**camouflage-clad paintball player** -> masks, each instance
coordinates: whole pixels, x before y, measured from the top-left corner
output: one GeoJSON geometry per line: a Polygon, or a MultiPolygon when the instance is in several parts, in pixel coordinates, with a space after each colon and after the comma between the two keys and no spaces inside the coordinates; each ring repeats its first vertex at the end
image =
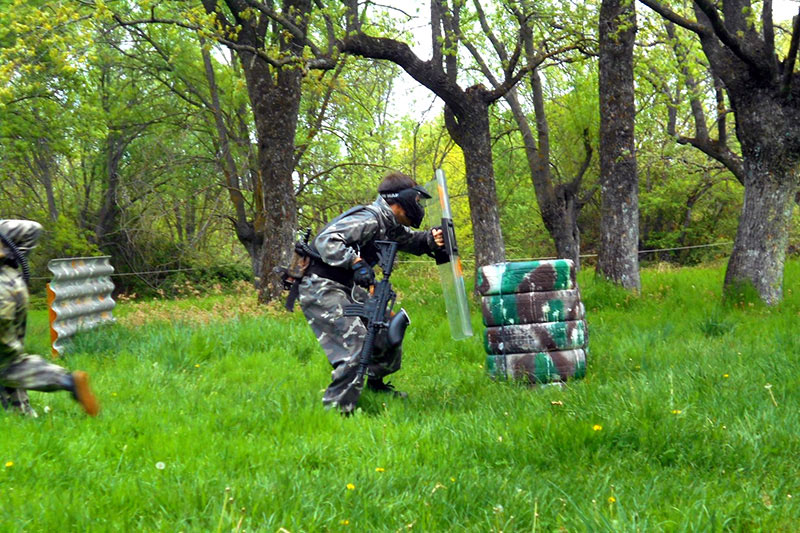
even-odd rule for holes
{"type": "Polygon", "coordinates": [[[29,295],[27,286],[28,276],[27,255],[36,244],[42,232],[42,226],[36,222],[25,220],[0,220],[0,403],[5,410],[14,410],[36,418],[36,412],[30,407],[27,390],[50,392],[60,390],[70,391],[72,395],[89,415],[95,416],[100,408],[88,384],[88,375],[81,371],[70,373],[60,366],[51,363],[39,356],[24,353],[24,342],[29,295]]]}
{"type": "MultiPolygon", "coordinates": [[[[331,384],[324,393],[323,404],[328,407],[337,406],[344,413],[350,413],[356,405],[341,405],[344,398],[353,397],[351,388],[362,386],[362,381],[356,379],[359,363],[359,356],[367,331],[360,317],[343,316],[343,307],[355,300],[362,302],[369,296],[364,289],[375,283],[374,267],[378,261],[374,240],[398,241],[399,249],[417,255],[427,254],[431,255],[444,246],[442,231],[438,227],[428,231],[411,231],[408,226],[419,228],[425,213],[420,199],[431,197],[426,190],[405,174],[394,172],[385,176],[378,188],[379,197],[371,205],[354,207],[331,221],[314,239],[310,248],[321,256],[322,262],[313,258],[299,287],[299,301],[304,314],[333,368],[331,384]]],[[[367,388],[373,391],[389,393],[402,397],[407,396],[382,379],[401,368],[402,346],[389,347],[385,335],[379,335],[376,341],[371,364],[367,371],[367,388]]]]}

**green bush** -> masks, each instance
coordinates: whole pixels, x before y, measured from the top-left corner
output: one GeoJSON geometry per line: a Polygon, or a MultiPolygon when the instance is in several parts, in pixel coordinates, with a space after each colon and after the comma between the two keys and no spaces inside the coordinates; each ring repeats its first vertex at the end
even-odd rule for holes
{"type": "Polygon", "coordinates": [[[104,255],[100,249],[89,241],[89,232],[79,227],[69,218],[63,216],[56,222],[43,221],[44,232],[38,246],[30,255],[30,262],[32,273],[31,293],[44,297],[44,288],[52,276],[47,267],[48,262],[53,259],[72,257],[90,257],[104,255]]]}

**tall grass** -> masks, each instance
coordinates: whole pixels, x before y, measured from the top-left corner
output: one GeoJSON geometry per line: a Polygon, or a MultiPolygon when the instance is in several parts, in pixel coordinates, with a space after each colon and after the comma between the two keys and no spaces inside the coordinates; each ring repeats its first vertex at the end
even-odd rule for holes
{"type": "MultiPolygon", "coordinates": [[[[800,340],[796,332],[800,311],[799,262],[787,264],[785,302],[771,309],[750,300],[721,302],[722,267],[644,270],[642,296],[634,297],[583,272],[579,279],[588,317],[590,355],[587,377],[564,388],[534,388],[487,379],[480,337],[452,342],[433,270],[414,269],[414,280],[398,271],[397,288],[413,321],[406,337],[404,367],[392,381],[411,395],[407,401],[366,393],[355,416],[346,419],[322,408],[320,399],[330,377],[328,364],[300,314],[256,311],[253,303],[219,297],[118,306],[119,325],[79,337],[63,365],[89,370],[104,407],[99,419],[84,418],[66,394],[30,393],[40,419],[2,415],[5,435],[0,443],[0,496],[3,506],[2,531],[393,531],[795,531],[800,517],[800,414],[800,340]],[[212,311],[222,306],[239,308],[233,319],[212,311]]],[[[28,340],[30,351],[47,351],[46,313],[34,312],[28,340]]],[[[482,330],[477,306],[473,306],[475,332],[482,330]]]]}

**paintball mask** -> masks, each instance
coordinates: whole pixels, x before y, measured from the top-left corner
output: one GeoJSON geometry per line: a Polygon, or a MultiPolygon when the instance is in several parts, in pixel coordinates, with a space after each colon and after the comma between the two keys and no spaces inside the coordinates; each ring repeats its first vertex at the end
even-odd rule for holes
{"type": "Polygon", "coordinates": [[[399,204],[404,210],[414,228],[419,228],[425,214],[425,210],[423,206],[420,202],[421,199],[430,199],[431,197],[424,187],[418,185],[413,187],[400,190],[396,192],[389,192],[381,193],[382,197],[387,200],[392,200],[399,204]]]}

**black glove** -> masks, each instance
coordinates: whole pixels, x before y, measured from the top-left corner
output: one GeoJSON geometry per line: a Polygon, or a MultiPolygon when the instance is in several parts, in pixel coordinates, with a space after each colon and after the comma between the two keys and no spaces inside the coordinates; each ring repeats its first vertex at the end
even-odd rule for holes
{"type": "Polygon", "coordinates": [[[352,268],[354,272],[353,277],[353,282],[362,287],[368,288],[375,283],[375,275],[371,266],[365,260],[360,260],[353,264],[352,268]]]}
{"type": "Polygon", "coordinates": [[[444,248],[444,245],[440,246],[437,244],[433,235],[433,231],[436,230],[442,231],[443,230],[442,226],[436,226],[427,231],[426,238],[426,243],[428,247],[431,252],[435,252],[444,248]]]}

